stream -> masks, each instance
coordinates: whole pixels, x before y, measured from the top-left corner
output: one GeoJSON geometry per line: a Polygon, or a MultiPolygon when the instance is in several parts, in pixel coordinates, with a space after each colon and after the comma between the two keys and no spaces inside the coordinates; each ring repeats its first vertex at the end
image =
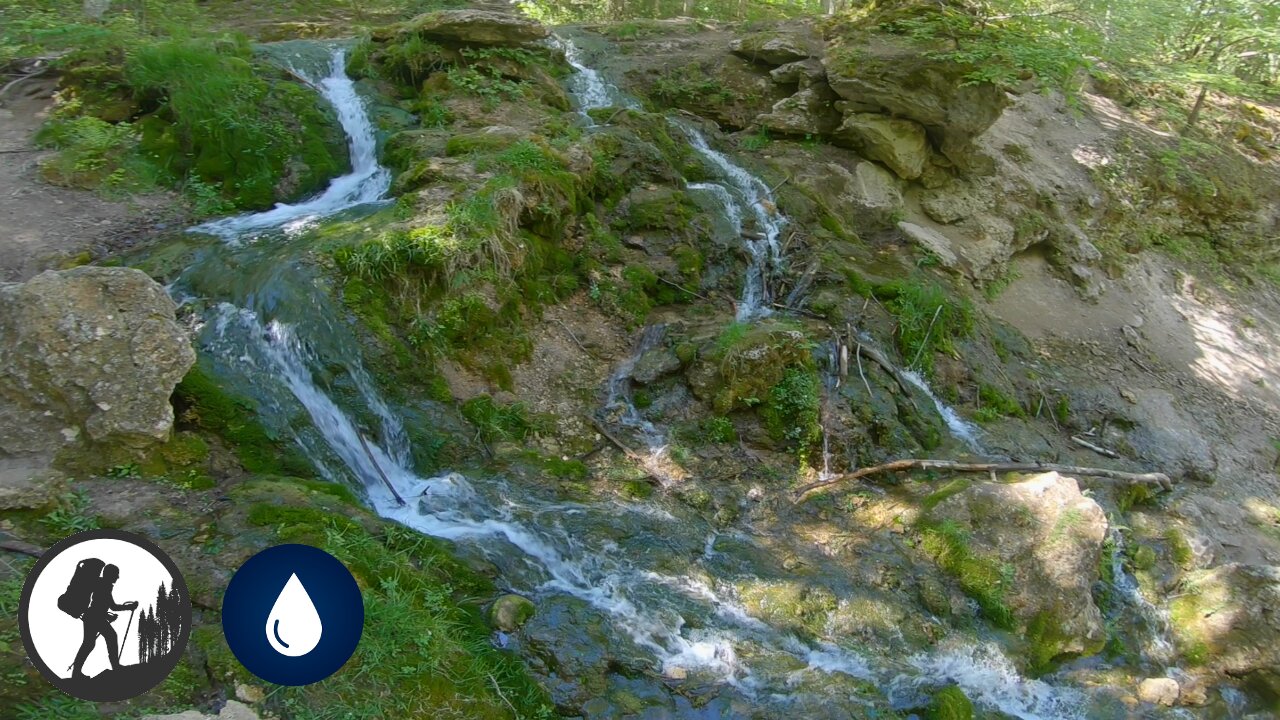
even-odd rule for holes
{"type": "MultiPolygon", "coordinates": [[[[425,478],[414,470],[412,445],[403,418],[421,408],[394,405],[365,370],[357,342],[319,271],[302,258],[310,229],[369,212],[386,197],[390,174],[377,161],[375,135],[363,102],[344,72],[344,48],[333,49],[326,76],[311,81],[335,108],[350,141],[353,169],[312,200],[259,213],[221,219],[190,230],[217,238],[170,288],[173,295],[199,316],[198,351],[230,389],[255,398],[263,423],[291,436],[326,478],[360,487],[377,514],[429,535],[457,542],[460,552],[482,557],[499,569],[500,584],[534,599],[540,608],[526,631],[538,643],[500,636],[494,642],[559,658],[566,667],[593,667],[608,677],[608,695],[592,702],[591,718],[626,715],[614,699],[621,692],[642,700],[655,717],[710,718],[799,716],[817,718],[869,717],[876,707],[918,708],[940,687],[957,683],[979,707],[1022,719],[1125,716],[1109,697],[1056,680],[1022,678],[992,639],[955,633],[927,650],[902,643],[880,648],[828,628],[815,636],[754,619],[741,600],[743,589],[797,583],[750,526],[719,531],[693,510],[660,494],[639,503],[613,500],[568,503],[545,488],[495,475],[449,473],[425,478]],[[401,505],[383,482],[379,468],[407,503],[401,505]]],[[[710,146],[705,136],[682,120],[674,120],[697,152],[715,169],[720,182],[689,186],[716,196],[737,228],[748,213],[759,237],[743,237],[750,262],[737,314],[745,322],[771,313],[769,279],[783,263],[778,239],[786,224],[765,183],[710,146]]],[[[618,421],[643,436],[659,462],[666,436],[638,413],[630,401],[630,365],[621,365],[605,389],[618,421]]],[[[570,82],[582,109],[605,107],[621,96],[573,52],[569,60],[580,73],[570,82]]],[[[865,592],[838,565],[815,555],[817,566],[803,581],[821,577],[844,607],[865,592]]],[[[661,340],[661,325],[642,333],[638,351],[661,340]]]]}

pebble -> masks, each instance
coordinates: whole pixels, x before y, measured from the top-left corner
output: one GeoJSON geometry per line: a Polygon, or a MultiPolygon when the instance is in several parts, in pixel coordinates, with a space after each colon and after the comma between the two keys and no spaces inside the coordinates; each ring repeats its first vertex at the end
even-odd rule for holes
{"type": "Polygon", "coordinates": [[[1137,692],[1139,699],[1145,702],[1170,707],[1177,702],[1180,691],[1179,682],[1170,678],[1149,678],[1144,680],[1139,684],[1137,692]]]}

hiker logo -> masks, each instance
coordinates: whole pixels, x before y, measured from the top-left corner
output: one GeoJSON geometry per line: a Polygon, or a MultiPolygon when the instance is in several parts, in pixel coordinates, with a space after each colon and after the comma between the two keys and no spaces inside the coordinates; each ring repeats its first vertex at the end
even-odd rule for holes
{"type": "Polygon", "coordinates": [[[41,556],[26,579],[20,599],[19,622],[24,645],[32,662],[51,683],[73,697],[94,702],[113,702],[135,697],[155,687],[170,674],[185,650],[191,628],[191,605],[186,585],[174,562],[149,540],[120,530],[91,530],[66,538],[41,556]]]}
{"type": "Polygon", "coordinates": [[[339,560],[323,550],[306,545],[288,544],[267,548],[246,561],[233,576],[223,597],[222,624],[228,646],[244,667],[262,679],[280,685],[300,686],[318,682],[338,671],[354,653],[363,632],[364,608],[360,590],[353,576],[339,560]]]}

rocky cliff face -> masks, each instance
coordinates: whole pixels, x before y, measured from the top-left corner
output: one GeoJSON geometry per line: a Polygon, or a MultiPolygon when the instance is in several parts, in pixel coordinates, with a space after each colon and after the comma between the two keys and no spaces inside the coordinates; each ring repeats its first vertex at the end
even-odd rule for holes
{"type": "Polygon", "coordinates": [[[25,283],[0,285],[0,398],[0,450],[6,455],[50,455],[67,446],[102,444],[122,445],[141,449],[169,438],[174,416],[168,397],[196,358],[184,329],[175,320],[175,305],[160,286],[139,270],[87,267],[62,272],[46,272],[25,283]]]}

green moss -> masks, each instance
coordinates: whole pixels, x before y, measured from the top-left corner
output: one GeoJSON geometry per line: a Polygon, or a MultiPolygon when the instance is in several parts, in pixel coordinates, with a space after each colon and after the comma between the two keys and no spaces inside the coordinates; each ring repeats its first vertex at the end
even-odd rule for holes
{"type": "Polygon", "coordinates": [[[688,226],[696,211],[696,207],[683,191],[665,189],[637,191],[631,194],[626,215],[615,222],[615,227],[624,231],[657,230],[671,232],[677,232],[683,230],[688,226]]]}
{"type": "Polygon", "coordinates": [[[839,607],[838,600],[830,590],[795,581],[756,581],[739,583],[738,590],[739,598],[749,614],[776,628],[788,630],[810,636],[822,636],[831,613],[839,607]]]}
{"type": "MultiPolygon", "coordinates": [[[[774,388],[782,382],[788,370],[795,369],[811,373],[814,367],[810,343],[801,331],[782,323],[735,323],[727,326],[718,338],[707,361],[716,364],[720,380],[711,390],[713,407],[718,414],[727,414],[733,410],[760,406],[769,398],[774,388]]],[[[792,379],[796,392],[802,391],[807,380],[798,377],[792,379]]],[[[785,437],[788,426],[788,418],[780,416],[776,419],[785,437]]],[[[784,393],[791,387],[779,391],[779,404],[788,399],[784,393]]],[[[797,403],[792,407],[799,408],[804,403],[797,403]]]]}
{"type": "Polygon", "coordinates": [[[935,522],[930,520],[923,520],[920,525],[921,547],[943,571],[955,578],[963,591],[976,601],[985,616],[995,625],[1003,629],[1014,629],[1014,617],[1005,600],[1006,579],[998,562],[973,550],[970,546],[968,532],[952,521],[935,522]]]}
{"type": "Polygon", "coordinates": [[[926,513],[933,510],[938,504],[947,499],[962,492],[972,486],[972,482],[964,479],[957,479],[950,482],[926,496],[921,502],[921,509],[926,513]]]}
{"type": "Polygon", "coordinates": [[[1037,614],[1028,624],[1026,632],[1028,672],[1033,676],[1040,676],[1053,670],[1057,659],[1063,654],[1063,648],[1073,639],[1061,630],[1061,621],[1046,611],[1037,614]]]}
{"type": "Polygon", "coordinates": [[[1116,493],[1116,501],[1119,508],[1122,512],[1127,512],[1134,507],[1149,504],[1155,500],[1155,496],[1145,484],[1133,483],[1121,487],[1116,493]]]}
{"type": "Polygon", "coordinates": [[[972,720],[974,716],[973,704],[959,686],[952,685],[942,689],[935,693],[925,714],[926,720],[972,720]]]}
{"type": "Polygon", "coordinates": [[[1165,532],[1164,536],[1169,549],[1170,557],[1177,566],[1183,569],[1190,568],[1194,560],[1194,553],[1185,535],[1179,528],[1170,526],[1165,532]]]}
{"type": "Polygon", "coordinates": [[[1142,544],[1135,544],[1130,552],[1134,568],[1140,571],[1148,571],[1155,567],[1158,557],[1155,551],[1151,546],[1142,544]]]}
{"type": "Polygon", "coordinates": [[[735,443],[738,439],[738,435],[732,421],[728,417],[719,416],[705,419],[701,424],[702,435],[709,443],[735,443]]]}
{"type": "Polygon", "coordinates": [[[654,493],[654,488],[652,484],[645,480],[629,480],[622,485],[621,492],[625,497],[642,500],[651,497],[654,493]]]}
{"type": "Polygon", "coordinates": [[[782,379],[771,388],[761,409],[761,417],[767,430],[776,442],[783,443],[799,455],[802,460],[806,458],[811,447],[821,437],[820,416],[820,381],[816,371],[811,367],[794,367],[785,370],[782,379]]]}
{"type": "Polygon", "coordinates": [[[197,364],[188,373],[175,389],[173,400],[180,421],[220,436],[236,454],[244,468],[250,472],[279,475],[310,476],[315,472],[306,458],[269,433],[254,417],[257,410],[251,401],[233,396],[221,388],[213,377],[197,364]]]}

